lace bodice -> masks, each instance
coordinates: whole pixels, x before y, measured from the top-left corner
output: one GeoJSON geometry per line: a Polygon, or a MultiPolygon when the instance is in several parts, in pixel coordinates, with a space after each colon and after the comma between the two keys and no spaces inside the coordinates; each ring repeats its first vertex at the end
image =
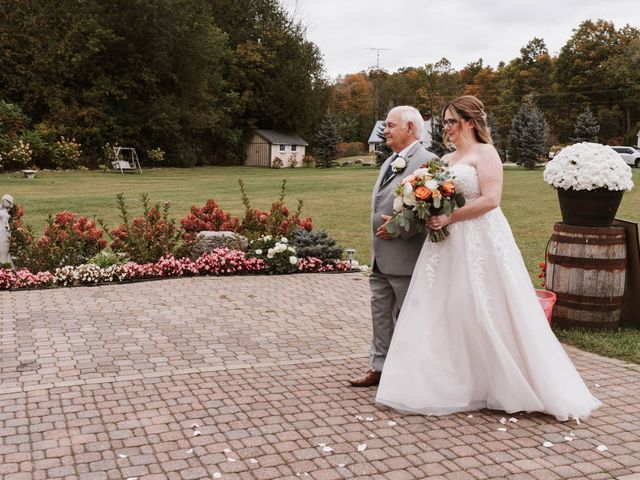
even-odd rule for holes
{"type": "Polygon", "coordinates": [[[450,170],[454,177],[454,182],[457,192],[462,193],[466,200],[468,201],[479,197],[480,193],[476,168],[468,164],[454,164],[450,170]]]}

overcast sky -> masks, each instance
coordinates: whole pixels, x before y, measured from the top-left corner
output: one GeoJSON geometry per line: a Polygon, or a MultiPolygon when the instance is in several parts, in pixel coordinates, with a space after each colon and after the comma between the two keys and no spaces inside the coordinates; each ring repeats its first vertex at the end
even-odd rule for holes
{"type": "Polygon", "coordinates": [[[543,37],[551,54],[557,54],[581,22],[587,19],[604,19],[613,21],[617,29],[627,24],[640,28],[640,2],[636,0],[458,0],[280,0],[284,7],[307,26],[307,38],[315,43],[321,50],[327,75],[333,79],[339,74],[354,73],[376,65],[377,53],[369,48],[387,48],[380,52],[380,66],[391,73],[403,67],[415,67],[447,58],[455,69],[459,69],[481,57],[485,64],[495,67],[501,60],[508,61],[520,55],[520,48],[534,37],[543,37]]]}

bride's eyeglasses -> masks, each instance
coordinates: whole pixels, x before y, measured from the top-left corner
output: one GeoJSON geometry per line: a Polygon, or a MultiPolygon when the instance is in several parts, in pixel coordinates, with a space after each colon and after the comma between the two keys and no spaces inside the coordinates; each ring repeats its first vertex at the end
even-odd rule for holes
{"type": "Polygon", "coordinates": [[[446,119],[444,120],[443,121],[443,128],[446,127],[451,127],[455,126],[458,122],[458,120],[456,119],[446,119]]]}

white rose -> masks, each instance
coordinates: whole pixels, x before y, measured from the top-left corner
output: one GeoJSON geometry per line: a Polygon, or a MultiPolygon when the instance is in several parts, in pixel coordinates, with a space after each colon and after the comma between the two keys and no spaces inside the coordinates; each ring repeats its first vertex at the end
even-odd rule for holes
{"type": "Polygon", "coordinates": [[[298,261],[297,257],[295,256],[290,256],[289,259],[290,264],[295,265],[298,261]]]}
{"type": "Polygon", "coordinates": [[[404,210],[404,206],[402,197],[397,195],[394,199],[393,204],[393,208],[395,212],[400,212],[404,210]]]}
{"type": "Polygon", "coordinates": [[[395,173],[402,170],[407,167],[406,166],[406,162],[404,158],[400,156],[398,156],[391,164],[392,169],[395,173]]]}
{"type": "Polygon", "coordinates": [[[436,190],[438,187],[438,182],[435,180],[431,180],[425,183],[425,187],[432,191],[436,190]]]}
{"type": "Polygon", "coordinates": [[[288,239],[287,238],[283,236],[282,238],[281,236],[280,242],[282,243],[286,243],[284,244],[288,243],[288,239]]]}
{"type": "Polygon", "coordinates": [[[416,204],[416,199],[415,195],[412,190],[409,194],[407,194],[403,195],[402,200],[405,205],[410,206],[415,206],[416,204]]]}
{"type": "Polygon", "coordinates": [[[273,248],[268,249],[267,258],[271,259],[272,258],[273,258],[275,253],[273,248]]]}
{"type": "Polygon", "coordinates": [[[255,249],[255,254],[258,255],[262,255],[263,252],[262,249],[257,249],[256,251],[255,249]]]}

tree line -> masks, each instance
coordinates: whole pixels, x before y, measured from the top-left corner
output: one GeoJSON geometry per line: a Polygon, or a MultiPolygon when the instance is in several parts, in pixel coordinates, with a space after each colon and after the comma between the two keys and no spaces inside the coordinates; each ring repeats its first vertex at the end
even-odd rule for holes
{"type": "Polygon", "coordinates": [[[390,73],[378,68],[346,75],[330,83],[324,76],[322,56],[317,46],[306,39],[305,26],[291,19],[277,0],[66,0],[53,2],[22,0],[0,0],[0,164],[31,161],[39,167],[74,166],[80,152],[90,166],[104,161],[103,147],[116,144],[135,147],[145,159],[181,166],[242,163],[244,144],[255,128],[296,132],[314,145],[324,114],[330,112],[336,127],[336,136],[347,142],[365,142],[373,126],[391,107],[405,103],[416,106],[424,115],[437,117],[445,101],[462,94],[474,94],[484,101],[499,149],[517,156],[511,142],[525,126],[516,117],[523,105],[540,113],[551,145],[570,142],[578,115],[589,107],[600,127],[596,138],[603,143],[633,144],[640,119],[640,30],[628,25],[618,29],[610,22],[603,20],[581,22],[557,56],[551,55],[543,39],[535,38],[522,47],[519,57],[490,68],[479,59],[456,71],[445,57],[437,62],[390,73]]]}
{"type": "Polygon", "coordinates": [[[243,143],[254,128],[274,128],[308,134],[320,119],[327,104],[327,84],[323,77],[322,57],[316,45],[306,40],[304,26],[291,20],[276,0],[63,0],[53,2],[22,0],[0,0],[0,155],[20,154],[18,141],[28,144],[34,161],[42,167],[54,166],[61,136],[81,144],[83,154],[99,163],[104,145],[132,146],[145,153],[159,147],[175,166],[241,163],[243,143]]]}
{"type": "Polygon", "coordinates": [[[381,119],[392,106],[403,104],[415,105],[426,117],[437,117],[446,101],[462,94],[473,94],[484,101],[496,142],[501,150],[517,157],[518,153],[512,144],[513,137],[522,134],[524,117],[542,115],[542,120],[534,118],[532,128],[540,132],[546,129],[549,145],[568,143],[575,137],[576,122],[580,114],[588,111],[592,113],[600,127],[596,140],[604,143],[619,144],[635,144],[640,121],[640,30],[629,25],[616,29],[613,23],[605,20],[586,20],[579,25],[557,56],[551,55],[543,39],[534,38],[521,48],[519,57],[507,62],[502,62],[495,68],[485,65],[481,59],[471,62],[457,71],[446,58],[423,66],[407,68],[391,73],[378,69],[346,75],[338,79],[331,89],[330,106],[339,136],[346,141],[361,141],[368,138],[375,120],[381,119]]]}

